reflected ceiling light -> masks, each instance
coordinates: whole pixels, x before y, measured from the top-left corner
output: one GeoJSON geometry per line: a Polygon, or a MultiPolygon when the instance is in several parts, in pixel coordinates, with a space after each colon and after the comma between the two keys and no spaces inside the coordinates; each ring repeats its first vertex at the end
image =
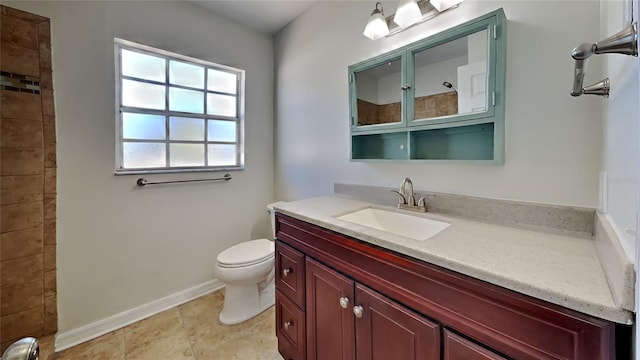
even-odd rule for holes
{"type": "Polygon", "coordinates": [[[446,81],[442,83],[442,85],[450,89],[452,89],[457,92],[458,91],[456,87],[452,84],[449,82],[446,81]]]}
{"type": "Polygon", "coordinates": [[[439,12],[441,12],[459,4],[464,0],[430,0],[430,4],[439,12]]]}
{"type": "Polygon", "coordinates": [[[394,17],[394,22],[404,29],[416,23],[422,19],[422,14],[418,5],[417,0],[400,0],[397,10],[394,17]]]}
{"type": "Polygon", "coordinates": [[[384,15],[382,6],[380,2],[377,2],[374,10],[371,14],[368,21],[363,34],[372,40],[376,40],[389,34],[389,29],[384,15]]]}

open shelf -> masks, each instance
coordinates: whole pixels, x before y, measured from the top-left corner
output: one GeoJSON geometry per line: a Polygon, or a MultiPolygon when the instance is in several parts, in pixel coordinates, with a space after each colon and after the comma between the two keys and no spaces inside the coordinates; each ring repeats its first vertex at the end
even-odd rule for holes
{"type": "Polygon", "coordinates": [[[396,132],[394,133],[385,133],[377,134],[352,136],[352,159],[357,160],[371,159],[390,160],[408,160],[408,149],[407,145],[408,141],[407,132],[396,132]]]}
{"type": "Polygon", "coordinates": [[[410,134],[410,160],[494,160],[494,123],[483,124],[439,129],[412,131],[410,134]]]}

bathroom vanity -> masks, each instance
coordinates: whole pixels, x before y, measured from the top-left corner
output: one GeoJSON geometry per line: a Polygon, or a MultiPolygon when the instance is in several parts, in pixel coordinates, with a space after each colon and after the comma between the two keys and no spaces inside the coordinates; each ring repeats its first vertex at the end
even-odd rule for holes
{"type": "MultiPolygon", "coordinates": [[[[512,237],[538,236],[531,232],[453,219],[450,228],[428,240],[419,243],[363,227],[351,226],[336,220],[336,215],[361,208],[367,204],[344,199],[328,197],[301,201],[287,208],[277,209],[276,278],[276,331],[279,351],[285,359],[374,359],[421,359],[622,359],[628,357],[630,328],[631,313],[608,304],[607,300],[581,299],[577,292],[554,298],[554,285],[545,269],[539,269],[545,280],[528,288],[517,275],[495,274],[495,280],[470,261],[469,268],[476,266],[476,274],[456,265],[456,258],[436,249],[449,237],[458,237],[472,227],[489,235],[512,237]]],[[[474,246],[488,247],[487,252],[473,251],[473,245],[469,247],[479,264],[492,261],[499,263],[500,252],[495,252],[493,259],[481,259],[487,253],[492,254],[492,244],[488,242],[474,246]]],[[[489,268],[509,270],[510,260],[489,268]]],[[[566,276],[571,280],[573,263],[568,259],[566,276]]],[[[580,253],[577,242],[569,247],[580,253]]],[[[484,241],[480,237],[468,239],[477,243],[484,241]]],[[[529,251],[521,242],[518,250],[529,251]]],[[[595,294],[603,289],[586,289],[595,294]]],[[[552,252],[565,251],[559,247],[552,252]]],[[[537,260],[533,252],[533,266],[537,260]]],[[[531,264],[522,263],[525,269],[531,264]]]]}

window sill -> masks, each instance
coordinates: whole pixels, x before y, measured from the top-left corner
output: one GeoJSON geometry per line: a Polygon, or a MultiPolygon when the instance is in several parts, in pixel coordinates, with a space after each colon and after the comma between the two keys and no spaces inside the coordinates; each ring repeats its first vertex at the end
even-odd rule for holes
{"type": "Polygon", "coordinates": [[[190,168],[168,169],[161,169],[127,170],[115,170],[114,175],[128,175],[151,174],[176,173],[187,173],[210,172],[216,172],[231,171],[244,170],[244,165],[239,166],[220,167],[210,168],[190,168]]]}

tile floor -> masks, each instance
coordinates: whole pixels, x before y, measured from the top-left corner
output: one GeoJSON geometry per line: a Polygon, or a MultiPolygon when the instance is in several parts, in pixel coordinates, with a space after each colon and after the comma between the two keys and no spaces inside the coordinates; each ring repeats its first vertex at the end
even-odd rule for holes
{"type": "Polygon", "coordinates": [[[53,337],[49,336],[39,340],[41,348],[40,360],[179,360],[184,359],[207,360],[282,360],[277,351],[277,340],[275,336],[275,308],[273,307],[254,318],[238,325],[228,326],[220,324],[217,319],[223,303],[223,291],[217,291],[105,335],[56,354],[52,354],[53,344],[53,337]]]}

